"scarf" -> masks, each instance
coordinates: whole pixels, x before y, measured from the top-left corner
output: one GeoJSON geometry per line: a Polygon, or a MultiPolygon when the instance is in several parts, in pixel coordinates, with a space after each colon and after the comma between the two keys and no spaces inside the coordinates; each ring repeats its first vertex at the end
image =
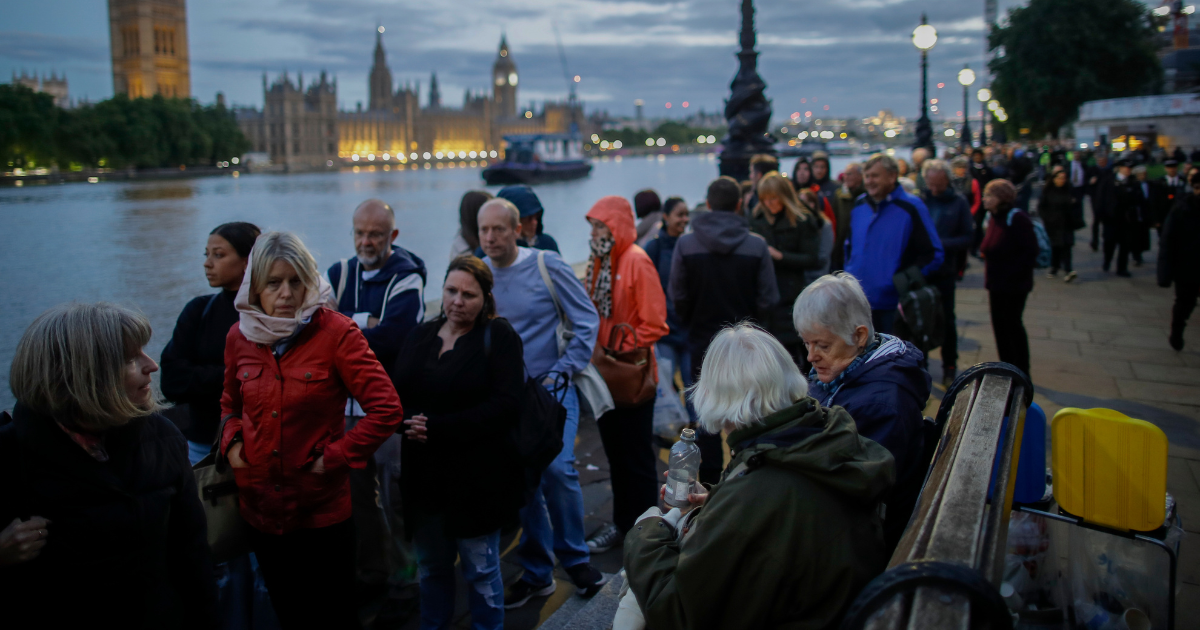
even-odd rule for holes
{"type": "Polygon", "coordinates": [[[606,318],[612,316],[612,266],[611,251],[615,243],[613,235],[599,239],[590,241],[591,255],[589,259],[589,270],[588,275],[593,283],[591,297],[601,316],[606,318]]]}
{"type": "Polygon", "coordinates": [[[247,271],[235,299],[235,307],[239,314],[240,331],[250,342],[272,345],[281,340],[294,335],[300,322],[309,320],[316,311],[332,299],[332,288],[324,276],[318,273],[318,288],[314,291],[310,286],[306,292],[304,302],[298,310],[297,316],[293,318],[279,318],[266,315],[259,307],[251,305],[249,300],[253,262],[252,257],[247,257],[247,271]]]}
{"type": "MultiPolygon", "coordinates": [[[[894,336],[877,332],[874,339],[841,373],[825,386],[829,394],[821,404],[832,407],[832,402],[835,396],[852,374],[864,365],[876,359],[893,354],[904,351],[906,343],[894,336]]],[[[815,367],[810,371],[809,379],[814,380],[818,377],[815,367]]]]}

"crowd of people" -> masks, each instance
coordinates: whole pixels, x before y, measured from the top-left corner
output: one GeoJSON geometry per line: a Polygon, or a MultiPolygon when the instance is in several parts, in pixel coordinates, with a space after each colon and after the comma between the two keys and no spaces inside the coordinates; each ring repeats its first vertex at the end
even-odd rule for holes
{"type": "Polygon", "coordinates": [[[40,315],[21,336],[10,373],[16,408],[0,425],[0,590],[53,625],[100,621],[140,627],[255,628],[356,627],[364,593],[383,597],[377,628],[419,614],[422,628],[449,628],[455,612],[456,570],[466,583],[473,628],[502,628],[506,611],[554,593],[559,565],[582,597],[594,596],[610,579],[593,566],[590,556],[623,546],[628,588],[615,627],[696,628],[763,627],[803,618],[811,627],[834,627],[860,589],[883,570],[916,505],[932,450],[923,413],[933,383],[925,352],[898,335],[899,275],[910,274],[937,288],[946,330],[940,342],[944,384],[958,373],[955,288],[973,258],[982,260],[999,358],[1030,373],[1029,344],[1021,318],[1042,250],[1029,203],[1040,186],[1037,211],[1051,248],[1047,277],[1076,281],[1071,252],[1088,195],[1094,213],[1091,245],[1120,276],[1143,262],[1152,229],[1160,228],[1159,281],[1177,287],[1170,344],[1178,349],[1200,286],[1200,261],[1190,243],[1200,232],[1200,172],[1167,160],[1165,180],[1148,182],[1145,167],[1079,152],[1041,155],[1015,146],[936,159],[920,148],[909,163],[880,153],[833,174],[826,154],[800,159],[786,176],[769,154],[751,159],[749,181],[716,178],[698,206],[648,190],[598,199],[585,216],[591,228],[587,271],[579,278],[543,225],[544,207],[529,185],[464,194],[437,316],[428,316],[426,263],[400,245],[393,209],[377,198],[359,204],[351,221],[354,255],[321,270],[299,237],[242,222],[221,224],[207,238],[203,270],[214,292],[186,304],[158,363],[143,351],[153,333],[144,315],[110,303],[60,305],[40,315]],[[683,383],[702,461],[689,508],[662,512],[653,423],[659,360],[683,383]],[[229,462],[250,552],[214,566],[193,467],[215,456],[229,462]],[[583,418],[595,418],[611,475],[612,519],[589,534],[575,458],[576,437],[583,418]],[[524,465],[514,434],[527,411],[526,385],[550,393],[562,408],[561,448],[546,466],[524,465]],[[501,575],[501,536],[519,527],[520,578],[506,588],[501,575]],[[594,368],[612,357],[626,357],[645,379],[631,387],[594,368]],[[160,370],[161,396],[153,391],[151,374],[160,370]]]}

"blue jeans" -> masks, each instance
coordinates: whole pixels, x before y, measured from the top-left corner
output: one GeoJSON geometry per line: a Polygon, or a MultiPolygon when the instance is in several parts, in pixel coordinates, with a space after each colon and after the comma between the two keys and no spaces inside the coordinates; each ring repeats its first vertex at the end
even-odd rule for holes
{"type": "MultiPolygon", "coordinates": [[[[221,620],[221,627],[227,630],[272,630],[280,627],[271,603],[265,583],[255,555],[251,553],[214,566],[214,573],[218,589],[218,614],[221,620]]],[[[209,454],[212,445],[195,442],[188,440],[189,461],[193,466],[209,454]]]]}
{"type": "Polygon", "coordinates": [[[543,473],[541,483],[530,501],[520,512],[523,531],[518,554],[525,573],[522,579],[537,586],[552,583],[556,558],[566,568],[590,561],[590,553],[585,541],[583,496],[575,467],[574,447],[579,418],[579,404],[576,387],[572,384],[566,392],[563,402],[567,415],[563,433],[563,449],[543,473]]]}
{"type": "Polygon", "coordinates": [[[468,594],[473,630],[501,630],[504,625],[504,587],[500,569],[500,530],[481,537],[466,539],[446,538],[442,518],[430,515],[414,534],[413,539],[419,577],[421,630],[440,630],[450,628],[454,616],[456,583],[454,573],[455,560],[460,557],[462,575],[468,586],[468,594]]]}
{"type": "MultiPolygon", "coordinates": [[[[676,345],[667,342],[659,341],[655,346],[656,357],[659,362],[667,362],[680,372],[685,389],[691,387],[694,381],[693,377],[692,358],[686,342],[676,345]]],[[[687,409],[691,422],[695,423],[697,419],[692,403],[688,399],[687,409]]]]}

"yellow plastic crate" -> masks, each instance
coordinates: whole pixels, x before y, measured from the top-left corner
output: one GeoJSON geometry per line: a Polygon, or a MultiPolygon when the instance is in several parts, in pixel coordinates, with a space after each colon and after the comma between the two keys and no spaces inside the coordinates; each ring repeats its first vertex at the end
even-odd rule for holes
{"type": "Polygon", "coordinates": [[[1052,466],[1054,497],[1062,509],[1089,522],[1121,530],[1150,531],[1160,528],[1164,522],[1168,449],[1168,442],[1164,433],[1151,423],[1131,418],[1113,410],[1065,408],[1055,414],[1051,426],[1052,466]]]}

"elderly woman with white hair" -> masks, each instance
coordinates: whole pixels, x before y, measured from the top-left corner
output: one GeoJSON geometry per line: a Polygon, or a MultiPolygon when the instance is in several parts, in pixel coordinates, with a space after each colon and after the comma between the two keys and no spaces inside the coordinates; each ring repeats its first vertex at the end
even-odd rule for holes
{"type": "MultiPolygon", "coordinates": [[[[883,569],[887,561],[877,509],[879,498],[895,480],[894,460],[883,446],[859,436],[852,418],[844,410],[824,407],[807,395],[806,381],[783,346],[766,332],[744,323],[718,332],[705,355],[700,378],[690,394],[701,424],[712,433],[726,432],[732,458],[719,483],[712,487],[700,506],[683,516],[678,507],[663,515],[656,506],[641,516],[626,539],[624,561],[629,584],[639,607],[631,612],[629,599],[622,602],[627,612],[642,613],[649,628],[702,629],[791,627],[800,628],[833,628],[862,587],[883,569]]],[[[618,615],[619,628],[635,625],[618,615]]]]}
{"type": "Polygon", "coordinates": [[[143,349],[152,336],[149,321],[139,313],[107,303],[60,305],[43,313],[26,329],[17,346],[8,378],[16,401],[11,422],[0,419],[0,585],[6,617],[15,628],[23,618],[44,627],[215,628],[217,594],[206,536],[205,518],[188,458],[188,444],[178,429],[160,414],[150,375],[159,368],[143,349]]]}
{"type": "Polygon", "coordinates": [[[923,412],[931,390],[931,377],[921,365],[923,355],[915,346],[896,337],[874,332],[870,304],[857,279],[848,273],[840,272],[820,278],[805,289],[795,303],[793,315],[795,327],[803,339],[813,368],[809,374],[810,394],[825,407],[842,407],[853,419],[860,434],[886,447],[895,458],[897,479],[895,487],[882,498],[885,505],[884,537],[889,555],[899,541],[911,515],[925,477],[923,412]]]}
{"type": "Polygon", "coordinates": [[[349,468],[360,469],[403,420],[397,391],[354,321],[326,307],[332,292],[305,245],[292,233],[274,232],[261,235],[250,254],[249,270],[234,301],[240,317],[227,336],[220,445],[234,472],[252,550],[256,553],[278,618],[283,627],[356,628],[354,534],[351,518],[349,468]],[[366,414],[349,432],[345,432],[344,413],[347,397],[352,395],[366,414]]]}

